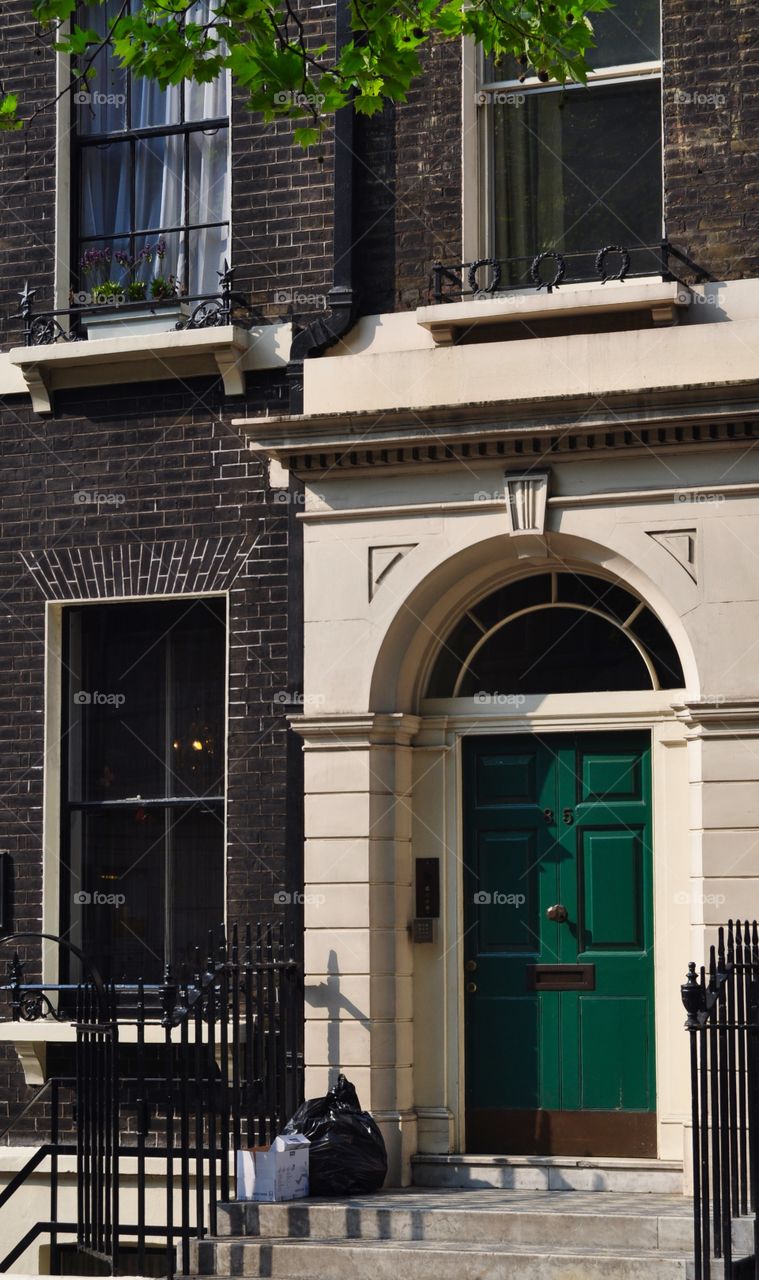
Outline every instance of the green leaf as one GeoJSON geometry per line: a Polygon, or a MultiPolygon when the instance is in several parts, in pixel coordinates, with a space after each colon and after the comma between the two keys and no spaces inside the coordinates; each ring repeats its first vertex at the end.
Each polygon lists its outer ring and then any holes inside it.
{"type": "Polygon", "coordinates": [[[319,141],[321,134],[319,129],[315,127],[299,127],[294,130],[294,142],[305,149],[319,141]]]}
{"type": "Polygon", "coordinates": [[[13,131],[23,128],[23,123],[17,116],[18,104],[17,96],[13,93],[7,93],[0,100],[0,131],[13,131]]]}
{"type": "MultiPolygon", "coordinates": [[[[423,76],[421,49],[471,38],[490,56],[527,59],[528,67],[546,72],[556,81],[585,83],[594,47],[592,16],[611,7],[610,0],[452,0],[350,0],[353,37],[337,55],[320,37],[301,40],[300,20],[310,16],[308,0],[215,0],[215,18],[206,29],[192,15],[193,0],[133,0],[131,11],[117,20],[111,44],[119,64],[133,74],[165,86],[191,80],[207,84],[227,67],[233,82],[245,92],[249,108],[260,113],[267,122],[279,119],[308,120],[308,124],[294,128],[298,145],[308,147],[318,140],[330,117],[352,99],[357,113],[373,116],[388,102],[404,103],[412,86],[423,76]]],[[[72,89],[96,73],[90,63],[101,38],[94,30],[74,24],[69,32],[64,24],[75,16],[77,0],[33,0],[35,19],[55,29],[55,48],[72,57],[72,89]]],[[[18,128],[15,99],[10,93],[0,114],[0,127],[18,128]]]]}

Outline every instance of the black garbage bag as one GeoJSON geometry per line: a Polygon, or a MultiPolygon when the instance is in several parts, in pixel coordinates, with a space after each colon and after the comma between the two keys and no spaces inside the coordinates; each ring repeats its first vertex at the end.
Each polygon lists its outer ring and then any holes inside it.
{"type": "Polygon", "coordinates": [[[362,1110],[354,1087],[341,1073],[336,1084],[325,1097],[304,1102],[285,1127],[284,1134],[301,1134],[309,1139],[309,1194],[326,1197],[372,1192],[382,1187],[387,1171],[387,1154],[381,1132],[370,1114],[362,1110]]]}

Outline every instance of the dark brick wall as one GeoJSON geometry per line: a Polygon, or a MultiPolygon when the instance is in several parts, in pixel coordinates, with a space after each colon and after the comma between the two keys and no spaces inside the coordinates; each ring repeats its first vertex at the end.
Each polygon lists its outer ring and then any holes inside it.
{"type": "Polygon", "coordinates": [[[231,589],[230,641],[229,828],[229,912],[251,916],[271,909],[271,889],[284,880],[284,728],[276,695],[286,691],[287,509],[267,492],[261,461],[249,452],[228,421],[233,414],[255,413],[277,404],[280,379],[271,374],[251,378],[248,401],[224,404],[218,383],[154,384],[142,388],[138,398],[129,386],[97,393],[59,395],[55,417],[42,422],[22,403],[8,404],[2,417],[3,486],[0,495],[0,621],[2,625],[0,676],[0,762],[4,782],[0,821],[0,848],[10,850],[12,861],[10,900],[15,928],[40,928],[41,824],[43,747],[44,597],[39,583],[24,569],[23,553],[129,544],[148,547],[174,540],[213,540],[235,534],[254,549],[231,589]],[[75,493],[84,490],[124,496],[122,505],[78,504],[75,493]]]}
{"type": "Polygon", "coordinates": [[[759,5],[743,0],[717,0],[707,7],[689,0],[666,0],[663,12],[665,218],[668,234],[673,243],[718,280],[754,276],[759,266],[756,139],[759,126],[759,5]]]}
{"type": "MultiPolygon", "coordinates": [[[[332,256],[332,193],[333,147],[331,130],[326,132],[322,144],[306,151],[293,145],[291,127],[285,122],[267,125],[246,109],[238,93],[233,113],[232,204],[233,210],[234,260],[238,267],[236,283],[251,296],[253,303],[267,319],[306,316],[324,309],[324,297],[331,282],[332,256]]],[[[334,44],[334,0],[308,4],[307,35],[316,44],[334,44]]]]}
{"type": "MultiPolygon", "coordinates": [[[[55,176],[55,114],[50,110],[36,118],[32,133],[0,132],[0,344],[4,347],[17,340],[17,324],[8,318],[17,309],[18,292],[27,278],[38,290],[41,298],[52,298],[55,259],[54,226],[55,176]]],[[[24,115],[28,114],[54,97],[54,61],[31,20],[29,0],[11,0],[0,7],[0,84],[17,92],[24,115]]]]}
{"type": "Polygon", "coordinates": [[[462,145],[461,92],[461,54],[458,44],[430,48],[424,56],[425,75],[409,95],[409,101],[398,109],[397,144],[398,161],[396,227],[395,309],[413,308],[428,301],[430,267],[434,259],[461,262],[462,145]]]}
{"type": "Polygon", "coordinates": [[[429,301],[430,267],[437,258],[452,262],[461,262],[462,149],[461,128],[461,57],[457,45],[433,47],[424,53],[424,78],[410,92],[408,102],[390,107],[371,119],[358,118],[356,125],[355,208],[356,248],[356,278],[361,313],[412,309],[429,301]]]}
{"type": "MultiPolygon", "coordinates": [[[[282,374],[251,375],[245,401],[224,402],[220,384],[213,379],[58,394],[55,416],[41,421],[21,398],[6,402],[0,413],[0,451],[3,467],[0,494],[0,769],[3,783],[0,807],[0,848],[10,852],[9,923],[14,929],[36,931],[42,927],[42,816],[44,748],[45,592],[21,559],[24,553],[54,552],[62,558],[69,548],[150,547],[183,540],[216,541],[230,535],[254,549],[230,588],[227,887],[229,920],[275,916],[274,891],[293,882],[286,858],[286,729],[279,698],[287,689],[287,582],[288,509],[267,490],[262,461],[247,450],[229,419],[282,406],[282,374]],[[121,506],[79,504],[74,496],[81,489],[125,496],[121,506]]],[[[12,1053],[0,1062],[0,1099],[13,1110],[27,1096],[12,1053]]],[[[36,947],[28,947],[30,976],[36,971],[36,947]]]]}

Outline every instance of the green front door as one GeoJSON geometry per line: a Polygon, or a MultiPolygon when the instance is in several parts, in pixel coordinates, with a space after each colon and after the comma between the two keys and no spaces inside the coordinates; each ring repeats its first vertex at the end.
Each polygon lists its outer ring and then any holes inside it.
{"type": "Polygon", "coordinates": [[[465,815],[465,951],[467,1151],[484,1153],[646,1156],[655,1155],[655,1116],[650,744],[647,732],[527,735],[467,739],[464,745],[465,815]]]}

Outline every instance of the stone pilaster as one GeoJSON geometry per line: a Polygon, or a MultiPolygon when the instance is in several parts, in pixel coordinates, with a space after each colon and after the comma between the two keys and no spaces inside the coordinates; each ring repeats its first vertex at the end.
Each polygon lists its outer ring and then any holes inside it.
{"type": "Polygon", "coordinates": [[[410,1181],[410,1157],[416,1149],[416,1118],[413,1112],[413,1041],[412,952],[408,926],[412,916],[411,809],[411,739],[420,722],[410,715],[371,714],[294,718],[292,727],[302,736],[305,750],[305,908],[306,1096],[321,1095],[342,1070],[355,1083],[363,1105],[374,1114],[384,1133],[390,1161],[389,1183],[397,1185],[410,1181]]]}

